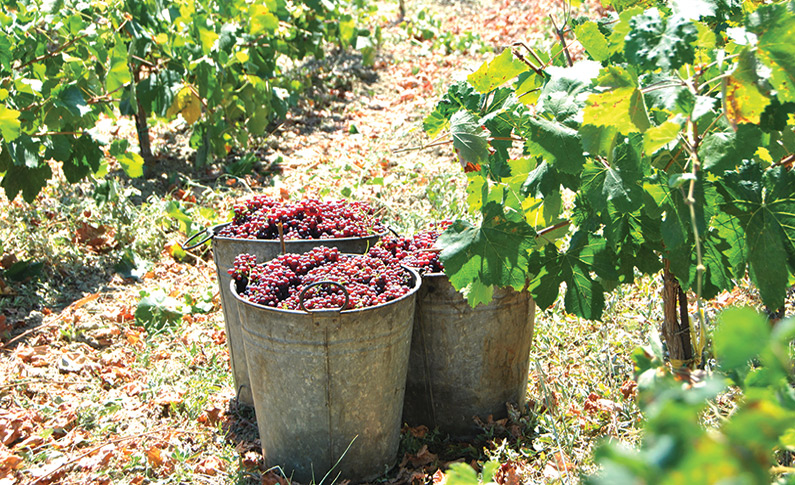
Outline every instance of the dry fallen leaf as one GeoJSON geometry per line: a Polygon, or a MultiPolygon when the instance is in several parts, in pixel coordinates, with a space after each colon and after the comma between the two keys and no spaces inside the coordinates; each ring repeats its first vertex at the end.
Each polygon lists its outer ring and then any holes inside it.
{"type": "Polygon", "coordinates": [[[261,485],[288,485],[287,480],[273,471],[269,471],[269,472],[262,476],[261,485]]]}
{"type": "Polygon", "coordinates": [[[221,459],[214,455],[210,455],[202,460],[197,464],[195,469],[196,473],[199,473],[211,476],[214,476],[225,471],[225,464],[221,459]]]}
{"type": "Polygon", "coordinates": [[[110,461],[116,453],[116,445],[109,443],[88,456],[84,457],[78,461],[77,466],[86,471],[94,471],[102,467],[107,467],[110,461]]]}
{"type": "Polygon", "coordinates": [[[13,470],[21,468],[23,461],[24,461],[22,457],[14,454],[4,445],[0,445],[0,473],[7,473],[13,470]]]}

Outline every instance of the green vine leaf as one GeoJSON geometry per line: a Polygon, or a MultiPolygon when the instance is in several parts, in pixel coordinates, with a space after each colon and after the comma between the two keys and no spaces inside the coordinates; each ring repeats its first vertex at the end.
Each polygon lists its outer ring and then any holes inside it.
{"type": "Polygon", "coordinates": [[[450,117],[459,110],[467,110],[476,113],[479,109],[482,97],[466,80],[451,84],[447,92],[437,104],[434,109],[423,121],[423,130],[431,137],[436,137],[445,129],[449,128],[450,117]]]}
{"type": "Polygon", "coordinates": [[[727,172],[722,181],[720,188],[724,197],[723,210],[739,220],[744,234],[748,257],[749,269],[752,279],[759,289],[763,303],[771,308],[778,308],[782,306],[792,269],[787,262],[795,250],[795,196],[792,190],[795,185],[795,173],[783,167],[777,167],[764,171],[757,163],[745,162],[738,171],[727,172]]]}
{"type": "MultiPolygon", "coordinates": [[[[478,280],[482,286],[511,287],[520,291],[525,285],[527,279],[528,251],[532,249],[535,235],[535,231],[524,222],[516,222],[506,219],[500,204],[492,201],[485,204],[483,208],[483,222],[478,228],[465,221],[456,221],[439,238],[439,245],[443,248],[440,257],[452,285],[460,291],[478,280]]],[[[470,305],[474,302],[471,298],[470,305]]]]}
{"type": "Polygon", "coordinates": [[[630,20],[630,31],[626,36],[625,53],[628,61],[648,71],[653,71],[658,68],[665,70],[676,69],[686,64],[692,63],[695,58],[695,50],[694,45],[698,37],[698,30],[692,22],[680,16],[673,16],[666,19],[662,17],[656,8],[652,8],[630,20]]]}
{"type": "Polygon", "coordinates": [[[466,111],[457,111],[450,117],[450,133],[452,137],[454,149],[463,167],[468,164],[477,165],[487,160],[489,153],[488,134],[485,129],[472,114],[466,111]]]}
{"type": "Polygon", "coordinates": [[[706,136],[699,147],[699,156],[702,161],[702,167],[706,170],[716,174],[720,174],[727,170],[733,170],[744,160],[751,160],[763,141],[763,133],[757,126],[748,124],[741,124],[737,131],[712,133],[706,136]]]}
{"type": "Polygon", "coordinates": [[[545,120],[540,118],[530,117],[525,120],[525,124],[519,128],[519,135],[525,138],[525,149],[528,154],[541,157],[547,162],[563,172],[574,174],[580,173],[585,160],[577,131],[555,122],[545,120]]]}
{"type": "Polygon", "coordinates": [[[596,61],[603,61],[610,57],[609,45],[606,37],[601,33],[597,24],[591,20],[579,25],[575,29],[575,34],[578,40],[582,44],[589,56],[596,61]]]}

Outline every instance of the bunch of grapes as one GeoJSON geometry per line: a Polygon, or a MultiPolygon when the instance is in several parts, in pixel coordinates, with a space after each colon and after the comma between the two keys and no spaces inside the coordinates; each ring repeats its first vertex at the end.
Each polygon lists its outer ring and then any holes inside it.
{"type": "Polygon", "coordinates": [[[381,259],[390,264],[402,264],[417,269],[421,274],[439,273],[443,271],[443,266],[438,257],[438,250],[434,247],[439,236],[451,223],[450,221],[443,221],[410,237],[388,236],[383,237],[368,253],[371,257],[381,259]]]}
{"type": "Polygon", "coordinates": [[[300,309],[301,292],[310,285],[321,282],[334,282],[339,284],[319,284],[306,291],[303,297],[304,308],[309,309],[340,308],[345,305],[345,291],[349,299],[346,309],[374,306],[399,298],[409,291],[409,274],[398,265],[364,255],[341,255],[338,249],[321,246],[303,254],[285,254],[263,264],[251,264],[252,256],[245,254],[236,257],[234,267],[228,271],[238,283],[238,291],[241,296],[256,304],[293,310],[300,309]],[[240,271],[247,266],[248,272],[240,271]]]}
{"type": "Polygon", "coordinates": [[[279,239],[279,224],[281,224],[283,237],[287,240],[304,239],[323,239],[353,237],[363,237],[383,233],[385,229],[368,204],[361,202],[335,201],[320,201],[313,198],[294,202],[287,202],[265,196],[256,196],[234,206],[234,216],[232,222],[219,232],[219,236],[241,239],[279,239]]]}

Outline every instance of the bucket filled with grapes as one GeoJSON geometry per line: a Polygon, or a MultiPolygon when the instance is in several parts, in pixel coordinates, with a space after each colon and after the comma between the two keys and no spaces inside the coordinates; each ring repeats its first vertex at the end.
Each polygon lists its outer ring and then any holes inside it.
{"type": "Polygon", "coordinates": [[[432,429],[438,427],[442,433],[461,438],[469,437],[479,431],[473,416],[485,419],[490,415],[497,419],[507,416],[506,402],[522,404],[525,400],[529,360],[536,305],[527,291],[518,292],[508,288],[494,289],[492,302],[472,308],[461,294],[453,287],[444,273],[436,243],[438,236],[449,224],[444,222],[409,237],[385,237],[369,251],[369,255],[418,269],[424,282],[417,298],[403,414],[403,421],[412,426],[426,425],[432,429]]]}
{"type": "Polygon", "coordinates": [[[253,255],[239,255],[234,262],[230,290],[237,299],[262,449],[268,466],[279,466],[296,480],[305,483],[323,476],[332,469],[347,480],[364,481],[376,477],[395,464],[398,450],[403,402],[414,315],[416,295],[420,287],[420,276],[416,271],[366,255],[346,254],[335,248],[321,246],[303,254],[289,253],[259,264],[253,255]]]}
{"type": "Polygon", "coordinates": [[[337,248],[346,253],[365,253],[386,231],[370,206],[362,202],[306,200],[296,201],[285,201],[265,196],[256,196],[235,205],[233,220],[197,234],[183,244],[183,248],[190,249],[211,240],[219,284],[232,370],[239,404],[253,405],[236,299],[229,292],[230,277],[228,272],[238,254],[251,254],[264,261],[272,259],[284,252],[305,252],[321,244],[337,248]]]}

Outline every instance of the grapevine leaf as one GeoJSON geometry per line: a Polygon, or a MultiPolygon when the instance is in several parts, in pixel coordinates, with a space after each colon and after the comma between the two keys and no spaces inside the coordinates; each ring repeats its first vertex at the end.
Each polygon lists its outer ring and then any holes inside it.
{"type": "Polygon", "coordinates": [[[599,127],[592,125],[584,125],[579,128],[579,133],[581,137],[581,143],[585,151],[591,156],[601,156],[606,158],[612,151],[615,145],[618,134],[618,130],[614,127],[603,126],[599,127]]]}
{"type": "Polygon", "coordinates": [[[4,188],[8,200],[12,200],[21,192],[25,201],[32,203],[47,181],[52,175],[50,167],[47,163],[40,166],[12,165],[5,174],[0,182],[0,186],[4,188]]]}
{"type": "Polygon", "coordinates": [[[132,78],[130,72],[128,64],[128,54],[123,43],[118,43],[109,53],[109,60],[110,64],[105,78],[106,88],[108,93],[114,92],[125,85],[130,82],[132,78]]]}
{"type": "Polygon", "coordinates": [[[779,308],[783,303],[791,269],[784,263],[795,246],[795,197],[792,192],[792,188],[795,184],[795,173],[783,167],[776,167],[764,172],[758,164],[746,162],[737,171],[725,172],[721,187],[724,198],[724,211],[737,217],[741,224],[746,237],[745,241],[748,255],[749,271],[754,282],[759,289],[763,303],[771,308],[779,308]]]}
{"type": "Polygon", "coordinates": [[[563,93],[572,99],[581,107],[590,92],[591,81],[598,76],[602,65],[596,61],[578,61],[574,66],[565,68],[554,66],[548,67],[545,71],[550,77],[544,86],[539,97],[539,104],[543,105],[546,101],[557,93],[563,93]]]}
{"type": "Polygon", "coordinates": [[[599,30],[598,25],[592,21],[588,21],[575,27],[575,32],[577,39],[583,46],[588,54],[596,61],[604,61],[610,56],[609,47],[607,39],[599,30]]]}
{"type": "Polygon", "coordinates": [[[484,285],[478,280],[474,280],[461,290],[462,295],[466,298],[469,304],[473,307],[482,304],[487,304],[493,299],[493,286],[484,285]]]}
{"type": "Polygon", "coordinates": [[[566,311],[590,320],[600,320],[604,306],[604,294],[603,289],[600,284],[592,279],[589,273],[589,268],[581,260],[572,258],[565,258],[569,265],[564,268],[566,275],[567,288],[564,299],[566,311]]]}
{"type": "Polygon", "coordinates": [[[626,38],[625,49],[627,60],[643,69],[651,71],[660,68],[664,70],[677,69],[683,65],[692,63],[695,58],[695,50],[694,45],[698,37],[698,30],[691,21],[679,16],[674,16],[664,19],[656,8],[647,9],[642,15],[635,16],[630,22],[631,29],[626,38]]]}
{"type": "Polygon", "coordinates": [[[720,237],[718,229],[711,229],[702,242],[703,262],[706,269],[701,297],[707,299],[711,299],[719,292],[723,290],[730,290],[735,286],[733,278],[741,278],[743,275],[736,275],[733,271],[729,256],[728,256],[732,249],[730,242],[720,237]],[[710,289],[714,290],[712,294],[706,291],[710,289]]]}
{"type": "Polygon", "coordinates": [[[646,84],[655,88],[644,96],[650,108],[656,108],[676,114],[681,114],[685,116],[690,115],[694,108],[696,102],[696,98],[686,86],[678,79],[674,77],[666,75],[652,76],[646,84]]]}
{"type": "Polygon", "coordinates": [[[600,93],[591,94],[587,100],[582,124],[588,125],[613,127],[623,134],[638,132],[643,133],[651,126],[648,117],[642,94],[638,88],[632,87],[623,87],[600,93]]]}
{"type": "Polygon", "coordinates": [[[271,13],[266,5],[258,4],[252,5],[250,13],[251,17],[251,29],[250,33],[255,36],[274,32],[279,26],[279,19],[272,13],[271,13]]]}
{"type": "Polygon", "coordinates": [[[643,12],[643,8],[639,6],[635,6],[619,12],[619,20],[615,24],[612,32],[608,38],[610,51],[611,56],[619,53],[623,53],[625,48],[626,37],[629,33],[631,29],[630,22],[635,16],[639,15],[643,12]]]}
{"type": "Polygon", "coordinates": [[[83,135],[73,142],[71,155],[63,161],[63,168],[64,174],[70,183],[76,183],[90,173],[96,172],[99,168],[103,154],[97,143],[89,135],[83,135]]]}
{"type": "Polygon", "coordinates": [[[140,154],[133,152],[127,152],[116,157],[117,161],[119,162],[128,177],[135,178],[143,176],[143,171],[144,161],[140,154]]]}
{"type": "Polygon", "coordinates": [[[772,70],[770,81],[777,91],[778,98],[782,101],[795,101],[795,43],[791,42],[795,34],[795,15],[786,4],[764,5],[751,14],[748,21],[749,29],[758,35],[758,55],[772,70]]]}
{"type": "Polygon", "coordinates": [[[615,147],[613,154],[613,161],[611,165],[595,162],[588,162],[582,172],[582,188],[594,207],[598,211],[604,210],[610,201],[620,211],[631,212],[639,208],[642,201],[644,192],[640,183],[640,170],[638,154],[630,144],[623,143],[615,147]]]}
{"type": "Polygon", "coordinates": [[[439,237],[439,245],[443,248],[440,257],[452,285],[460,291],[475,281],[480,281],[484,286],[506,287],[510,286],[520,291],[525,285],[527,277],[528,252],[533,246],[535,231],[524,222],[515,222],[507,220],[499,203],[489,201],[483,208],[483,220],[478,228],[464,221],[456,221],[439,237]]]}
{"type": "Polygon", "coordinates": [[[522,73],[529,70],[529,66],[523,62],[515,59],[510,49],[504,49],[500,54],[490,61],[483,63],[478,70],[469,75],[467,79],[472,86],[480,93],[485,94],[502,85],[522,73]]]}
{"type": "Polygon", "coordinates": [[[16,110],[8,108],[4,105],[0,105],[0,134],[7,143],[13,141],[20,135],[20,127],[21,125],[19,120],[20,112],[16,110]]]}
{"type": "Polygon", "coordinates": [[[473,115],[466,111],[458,111],[450,117],[450,132],[453,141],[453,145],[462,165],[466,165],[470,163],[476,165],[487,160],[489,154],[488,135],[486,130],[481,126],[473,115]]]}
{"type": "Polygon", "coordinates": [[[518,133],[526,139],[525,148],[530,155],[539,156],[562,172],[576,174],[580,172],[585,160],[577,131],[554,122],[534,117],[528,117],[525,124],[518,133]]]}
{"type": "Polygon", "coordinates": [[[92,112],[91,107],[87,104],[80,89],[76,86],[72,86],[62,92],[60,97],[65,106],[69,109],[72,114],[79,117],[82,117],[92,112]]]}
{"type": "Polygon", "coordinates": [[[682,126],[674,121],[668,121],[658,126],[649,128],[644,134],[644,139],[643,147],[647,154],[652,154],[677,138],[682,126]]]}
{"type": "Polygon", "coordinates": [[[716,357],[721,367],[727,370],[738,370],[746,368],[749,360],[755,358],[765,347],[770,337],[770,325],[756,312],[749,308],[730,308],[721,313],[713,338],[716,357]]]}
{"type": "Polygon", "coordinates": [[[423,128],[430,137],[437,137],[441,131],[449,127],[449,121],[451,116],[458,111],[462,109],[468,110],[474,112],[478,111],[482,97],[467,81],[461,81],[451,85],[448,89],[448,91],[437,104],[434,109],[425,119],[423,123],[423,128]]]}
{"type": "Polygon", "coordinates": [[[533,71],[523,73],[518,76],[515,87],[515,95],[519,101],[526,105],[532,105],[536,103],[540,95],[540,91],[544,84],[545,78],[533,71]]]}
{"type": "Polygon", "coordinates": [[[541,257],[535,252],[530,263],[531,272],[536,275],[528,283],[528,288],[540,307],[544,308],[552,304],[558,295],[560,281],[566,281],[566,291],[564,297],[564,302],[566,311],[587,319],[600,320],[604,306],[604,295],[603,289],[599,283],[593,280],[590,274],[592,269],[589,261],[593,261],[593,252],[583,251],[583,233],[578,233],[572,236],[572,244],[566,252],[561,252],[553,245],[547,245],[541,257]]]}
{"type": "Polygon", "coordinates": [[[4,37],[0,37],[0,66],[7,70],[11,70],[11,63],[13,59],[13,51],[11,42],[8,38],[4,37]]]}
{"type": "Polygon", "coordinates": [[[743,123],[760,124],[761,116],[771,99],[763,94],[757,85],[758,79],[753,55],[747,47],[740,54],[735,70],[726,80],[725,94],[726,116],[735,125],[743,123]]]}
{"type": "Polygon", "coordinates": [[[737,131],[712,133],[705,137],[699,148],[699,156],[702,160],[702,167],[706,170],[721,175],[724,171],[734,169],[744,160],[752,158],[762,142],[763,132],[755,125],[741,124],[737,131]]]}
{"type": "Polygon", "coordinates": [[[181,114],[187,124],[191,125],[197,121],[201,115],[201,102],[190,87],[185,86],[176,95],[171,106],[167,111],[166,115],[170,117],[176,116],[177,113],[181,114]]]}
{"type": "Polygon", "coordinates": [[[560,273],[560,267],[557,248],[549,244],[545,250],[541,251],[537,251],[532,254],[530,265],[530,273],[534,275],[528,284],[528,290],[531,294],[538,308],[544,309],[553,305],[559,295],[560,285],[563,279],[560,273]]]}

